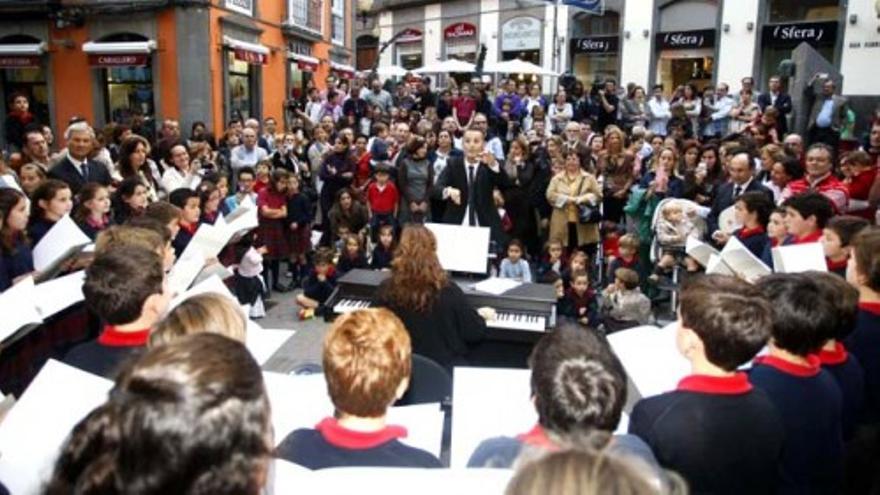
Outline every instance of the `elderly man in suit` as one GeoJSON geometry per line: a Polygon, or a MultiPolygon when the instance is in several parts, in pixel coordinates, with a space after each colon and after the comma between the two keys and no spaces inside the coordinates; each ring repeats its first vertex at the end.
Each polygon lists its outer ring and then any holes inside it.
{"type": "Polygon", "coordinates": [[[848,107],[847,98],[835,94],[836,84],[827,74],[815,74],[809,82],[805,90],[805,96],[812,102],[808,123],[809,144],[820,142],[829,145],[836,154],[840,136],[841,127],[845,124],[848,107]],[[819,92],[815,86],[819,86],[819,92]]]}
{"type": "Polygon", "coordinates": [[[782,90],[781,80],[779,76],[772,76],[769,80],[768,84],[769,88],[768,92],[760,94],[757,101],[762,113],[770,106],[775,107],[779,112],[779,117],[777,120],[777,135],[781,138],[788,133],[787,116],[792,112],[792,100],[790,96],[782,90]]]}
{"type": "Polygon", "coordinates": [[[83,185],[89,182],[96,182],[106,186],[111,185],[111,176],[105,165],[89,158],[95,138],[95,131],[85,122],[76,122],[68,127],[65,133],[65,138],[67,142],[67,155],[49,170],[49,177],[60,180],[68,184],[73,194],[77,194],[83,185]]]}
{"type": "Polygon", "coordinates": [[[475,129],[468,129],[463,136],[464,157],[448,157],[446,166],[434,187],[433,194],[435,199],[446,201],[446,207],[442,219],[443,223],[460,225],[489,227],[491,231],[491,239],[496,242],[497,248],[502,249],[507,240],[502,228],[500,216],[494,202],[493,192],[496,188],[502,190],[506,189],[510,183],[508,176],[502,170],[493,153],[485,150],[484,145],[485,136],[482,131],[475,129]]]}
{"type": "Polygon", "coordinates": [[[753,177],[754,157],[747,149],[737,149],[732,151],[732,155],[728,169],[730,180],[718,188],[707,221],[708,227],[707,232],[714,237],[714,233],[719,229],[719,216],[727,209],[735,204],[737,198],[746,192],[764,192],[772,205],[774,201],[773,193],[753,177]]]}

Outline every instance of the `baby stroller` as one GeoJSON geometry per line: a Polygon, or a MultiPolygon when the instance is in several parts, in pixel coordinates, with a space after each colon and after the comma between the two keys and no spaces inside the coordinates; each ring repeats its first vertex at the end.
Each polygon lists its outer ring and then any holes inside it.
{"type": "Polygon", "coordinates": [[[667,198],[660,201],[652,215],[651,227],[653,235],[650,251],[650,259],[652,264],[656,264],[660,259],[664,251],[673,253],[677,262],[672,267],[671,281],[669,285],[658,287],[662,290],[670,290],[670,308],[673,313],[677,312],[679,283],[681,276],[681,261],[686,255],[684,246],[672,248],[666,246],[662,246],[658,239],[658,226],[664,207],[672,203],[680,205],[684,214],[693,224],[690,236],[702,239],[707,229],[705,218],[709,210],[693,201],[677,198],[667,198]]]}

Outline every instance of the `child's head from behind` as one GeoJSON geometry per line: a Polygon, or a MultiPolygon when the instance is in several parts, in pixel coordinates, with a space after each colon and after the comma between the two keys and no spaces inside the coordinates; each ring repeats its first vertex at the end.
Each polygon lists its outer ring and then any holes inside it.
{"type": "Polygon", "coordinates": [[[837,328],[835,321],[836,312],[834,303],[826,298],[827,293],[821,289],[817,283],[805,274],[784,274],[778,273],[763,277],[757,285],[771,304],[772,312],[771,342],[776,347],[798,356],[805,357],[818,351],[826,341],[835,337],[837,328]]]}
{"type": "Polygon", "coordinates": [[[145,211],[143,217],[155,219],[163,225],[167,226],[170,231],[172,240],[176,235],[180,228],[179,223],[181,215],[181,209],[166,201],[158,201],[148,205],[145,211]]]}
{"type": "Polygon", "coordinates": [[[825,256],[831,258],[839,258],[849,254],[850,246],[852,240],[858,233],[869,225],[868,221],[862,218],[853,216],[839,216],[831,219],[823,230],[822,242],[825,256]]]}
{"type": "Polygon", "coordinates": [[[129,247],[125,249],[116,249],[98,253],[91,265],[87,268],[83,290],[87,306],[106,322],[112,325],[120,325],[129,324],[142,319],[152,320],[149,324],[157,320],[165,313],[169,300],[162,261],[157,252],[140,247],[129,247]]]}
{"type": "Polygon", "coordinates": [[[410,337],[402,323],[391,311],[384,309],[368,309],[351,312],[336,319],[324,341],[323,364],[329,394],[339,415],[373,418],[384,416],[388,407],[405,392],[408,386],[411,369],[411,350],[410,337]]]}
{"type": "Polygon", "coordinates": [[[508,243],[507,252],[508,258],[513,262],[518,262],[522,257],[524,250],[522,242],[517,239],[513,239],[508,243]]]}
{"type": "Polygon", "coordinates": [[[571,286],[575,293],[579,295],[583,295],[589,288],[589,277],[588,273],[584,270],[578,270],[572,271],[571,276],[571,286]]]}
{"type": "Polygon", "coordinates": [[[187,335],[199,333],[216,333],[244,343],[246,332],[246,321],[240,307],[233,301],[227,297],[214,293],[196,295],[182,302],[166,314],[154,327],[151,333],[149,342],[151,347],[176,341],[187,335]]]}
{"type": "Polygon", "coordinates": [[[812,279],[824,294],[823,298],[833,304],[835,311],[835,339],[842,340],[850,334],[854,328],[857,320],[859,291],[841,277],[829,272],[806,272],[807,276],[812,279]]]}
{"type": "Polygon", "coordinates": [[[847,280],[861,290],[866,289],[880,294],[880,230],[875,226],[864,230],[856,236],[852,243],[853,249],[853,255],[850,259],[847,269],[847,280]]]}
{"type": "Polygon", "coordinates": [[[640,281],[638,273],[634,270],[629,268],[622,267],[615,270],[614,274],[616,286],[620,289],[629,291],[638,288],[640,281]]]}
{"type": "Polygon", "coordinates": [[[727,371],[733,371],[739,366],[753,358],[766,343],[770,335],[771,325],[771,309],[759,290],[746,282],[732,277],[717,275],[707,275],[695,278],[685,284],[682,291],[678,321],[677,346],[680,352],[691,361],[704,358],[713,365],[727,371]]]}
{"type": "Polygon", "coordinates": [[[626,380],[622,366],[607,346],[592,333],[573,326],[562,326],[542,338],[536,345],[529,359],[531,371],[531,389],[540,424],[545,428],[558,434],[586,433],[592,430],[611,432],[617,427],[626,398],[626,380]]]}

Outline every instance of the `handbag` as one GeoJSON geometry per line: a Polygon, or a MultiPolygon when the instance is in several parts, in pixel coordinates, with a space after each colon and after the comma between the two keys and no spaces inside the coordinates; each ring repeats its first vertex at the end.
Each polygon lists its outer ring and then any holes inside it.
{"type": "MultiPolygon", "coordinates": [[[[602,218],[602,214],[598,205],[582,204],[578,204],[578,223],[583,224],[595,224],[601,222],[602,218]]],[[[578,191],[579,193],[583,182],[583,178],[582,177],[578,187],[578,191]]]]}

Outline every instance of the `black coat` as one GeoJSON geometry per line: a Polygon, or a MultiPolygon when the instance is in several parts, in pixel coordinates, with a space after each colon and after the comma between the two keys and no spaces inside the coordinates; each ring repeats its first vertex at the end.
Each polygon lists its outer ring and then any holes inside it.
{"type": "MultiPolygon", "coordinates": [[[[792,112],[793,106],[791,96],[785,93],[780,93],[777,97],[775,104],[772,105],[779,111],[779,117],[777,120],[777,132],[780,138],[781,138],[788,132],[787,115],[792,112]]],[[[771,105],[771,96],[769,92],[759,94],[757,101],[762,113],[764,112],[767,107],[771,105]]]]}
{"type": "MultiPolygon", "coordinates": [[[[501,225],[501,219],[494,203],[493,190],[497,188],[503,191],[510,186],[510,180],[506,173],[499,168],[498,172],[494,172],[487,166],[481,164],[476,171],[473,185],[475,213],[479,225],[491,228],[491,237],[500,247],[505,245],[506,237],[501,225]]],[[[470,191],[468,185],[468,178],[464,157],[450,157],[445,168],[434,187],[433,195],[437,199],[442,199],[443,190],[447,187],[452,187],[461,191],[461,199],[460,204],[455,204],[450,200],[446,200],[446,206],[442,219],[442,223],[462,225],[465,220],[470,191]]]]}
{"type": "Polygon", "coordinates": [[[55,179],[61,180],[69,185],[72,193],[76,195],[84,184],[88,182],[96,182],[105,186],[110,186],[112,181],[111,176],[105,165],[93,160],[87,160],[88,172],[88,177],[83,177],[78,168],[72,163],[68,157],[66,157],[49,170],[49,177],[55,179]]]}
{"type": "MultiPolygon", "coordinates": [[[[718,220],[721,213],[735,203],[733,196],[735,184],[731,181],[728,181],[717,189],[712,205],[712,207],[707,219],[707,235],[711,236],[718,228],[718,220]]],[[[753,179],[742,193],[751,192],[763,192],[768,198],[773,205],[775,203],[773,193],[759,182],[757,179],[753,179]]]]}

